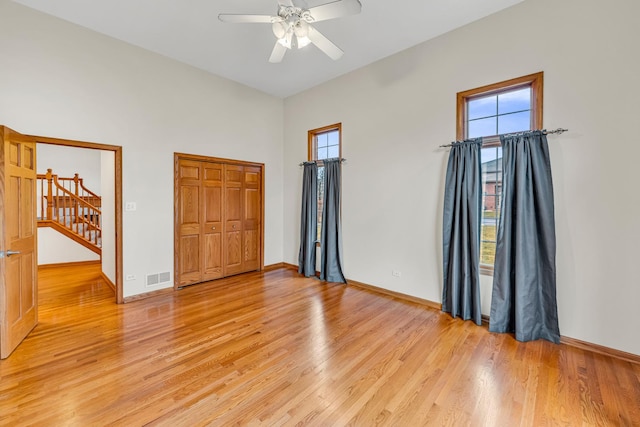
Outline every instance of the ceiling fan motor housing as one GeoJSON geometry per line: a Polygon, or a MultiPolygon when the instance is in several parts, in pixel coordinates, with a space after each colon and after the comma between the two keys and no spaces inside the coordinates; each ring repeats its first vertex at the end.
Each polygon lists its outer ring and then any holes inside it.
{"type": "Polygon", "coordinates": [[[311,43],[308,38],[309,26],[308,22],[314,21],[308,10],[303,10],[296,7],[291,7],[281,6],[277,15],[282,19],[274,22],[272,25],[272,30],[279,43],[289,49],[296,48],[301,48],[311,43]]]}

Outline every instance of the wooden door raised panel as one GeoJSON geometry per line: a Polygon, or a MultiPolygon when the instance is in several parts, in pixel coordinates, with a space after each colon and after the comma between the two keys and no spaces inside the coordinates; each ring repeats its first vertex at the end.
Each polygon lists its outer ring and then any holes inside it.
{"type": "Polygon", "coordinates": [[[183,283],[188,283],[200,280],[200,238],[196,235],[187,235],[181,237],[180,242],[181,258],[181,268],[183,283]]]}

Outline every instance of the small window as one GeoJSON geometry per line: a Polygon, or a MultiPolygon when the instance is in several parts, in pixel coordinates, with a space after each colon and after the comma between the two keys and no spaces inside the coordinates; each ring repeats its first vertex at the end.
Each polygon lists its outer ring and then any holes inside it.
{"type": "Polygon", "coordinates": [[[498,136],[502,134],[514,133],[542,128],[543,72],[530,75],[466,91],[457,94],[457,140],[472,138],[483,137],[482,160],[482,209],[480,264],[482,273],[492,275],[497,241],[497,228],[501,213],[502,181],[502,150],[498,136]]]}
{"type": "Polygon", "coordinates": [[[308,153],[310,161],[317,161],[318,167],[318,213],[317,240],[320,241],[322,222],[322,215],[324,196],[324,166],[322,161],[325,159],[338,158],[342,157],[341,150],[341,123],[336,124],[308,131],[308,153]]]}

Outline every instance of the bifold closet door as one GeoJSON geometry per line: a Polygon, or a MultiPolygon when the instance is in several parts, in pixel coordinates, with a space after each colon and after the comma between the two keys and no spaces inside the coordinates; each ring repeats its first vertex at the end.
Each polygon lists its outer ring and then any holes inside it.
{"type": "Polygon", "coordinates": [[[258,270],[261,266],[261,241],[262,191],[261,187],[262,183],[261,168],[249,166],[225,165],[225,178],[224,182],[225,192],[225,237],[224,242],[225,258],[225,275],[229,275],[258,270]]]}
{"type": "Polygon", "coordinates": [[[212,159],[211,161],[195,156],[198,158],[176,158],[175,239],[175,266],[176,286],[178,287],[261,269],[262,265],[263,166],[246,163],[212,159]]]}
{"type": "Polygon", "coordinates": [[[202,163],[197,161],[179,160],[177,182],[179,196],[177,218],[178,235],[176,241],[178,254],[176,266],[179,273],[179,280],[178,285],[182,286],[202,281],[202,254],[201,250],[202,212],[202,163]]]}

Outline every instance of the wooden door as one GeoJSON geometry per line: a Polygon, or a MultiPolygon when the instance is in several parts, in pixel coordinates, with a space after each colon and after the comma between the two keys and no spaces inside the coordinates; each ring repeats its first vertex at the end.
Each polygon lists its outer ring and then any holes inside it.
{"type": "Polygon", "coordinates": [[[202,280],[205,281],[223,277],[223,180],[223,165],[219,163],[202,162],[203,174],[202,188],[203,196],[203,228],[202,232],[203,240],[203,271],[202,280]]]}
{"type": "Polygon", "coordinates": [[[203,227],[202,218],[202,200],[201,196],[202,182],[202,167],[201,162],[188,160],[179,160],[176,169],[177,174],[176,181],[178,198],[177,202],[176,223],[176,251],[175,270],[179,272],[177,286],[182,286],[202,281],[202,274],[201,231],[203,227]]]}
{"type": "Polygon", "coordinates": [[[261,265],[261,233],[262,211],[262,181],[261,168],[257,167],[245,166],[244,171],[243,194],[243,207],[244,211],[242,228],[243,232],[243,271],[252,271],[260,269],[261,265]]]}
{"type": "Polygon", "coordinates": [[[262,218],[264,210],[263,202],[264,196],[263,180],[264,164],[176,153],[174,157],[175,165],[175,194],[174,201],[175,215],[174,246],[175,288],[250,271],[260,270],[263,266],[263,242],[264,230],[262,218]]]}
{"type": "Polygon", "coordinates": [[[7,358],[12,352],[37,324],[37,263],[36,240],[36,142],[5,127],[0,127],[0,199],[4,205],[1,213],[0,240],[0,358],[7,358]]]}
{"type": "Polygon", "coordinates": [[[224,213],[224,220],[225,224],[224,233],[224,245],[225,275],[231,275],[240,273],[245,271],[243,267],[243,209],[244,205],[243,194],[244,185],[243,172],[243,166],[233,165],[224,165],[225,176],[224,187],[225,194],[224,213]]]}

